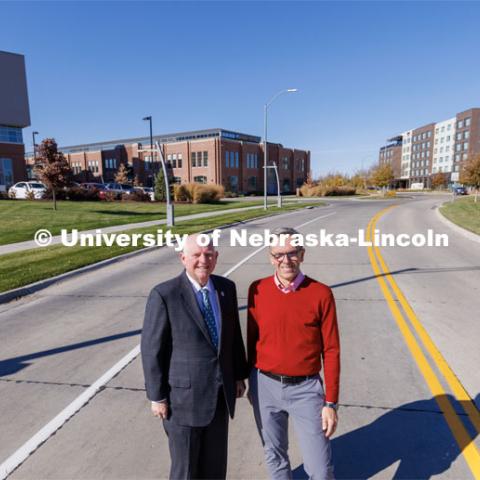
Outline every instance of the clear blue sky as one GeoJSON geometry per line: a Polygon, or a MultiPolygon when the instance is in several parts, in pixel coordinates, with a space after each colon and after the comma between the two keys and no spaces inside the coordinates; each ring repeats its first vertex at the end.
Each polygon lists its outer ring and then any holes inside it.
{"type": "MultiPolygon", "coordinates": [[[[281,97],[270,107],[269,140],[281,142],[286,146],[311,149],[313,175],[334,171],[351,172],[374,162],[379,148],[386,138],[409,128],[448,118],[458,112],[480,104],[480,65],[478,61],[480,4],[473,2],[219,2],[37,2],[0,2],[0,49],[24,54],[26,58],[32,125],[44,137],[53,135],[61,146],[148,134],[147,124],[140,119],[146,115],[154,116],[154,132],[159,133],[220,127],[261,136],[263,131],[263,103],[281,88],[296,87],[300,92],[281,97]]],[[[31,127],[24,131],[27,150],[31,150],[31,127]]]]}

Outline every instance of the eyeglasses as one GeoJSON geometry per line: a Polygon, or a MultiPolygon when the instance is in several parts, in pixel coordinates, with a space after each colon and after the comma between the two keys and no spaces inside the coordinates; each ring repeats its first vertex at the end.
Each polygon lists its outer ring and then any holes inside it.
{"type": "Polygon", "coordinates": [[[273,259],[278,262],[285,260],[286,256],[289,260],[298,260],[299,256],[299,250],[295,250],[295,251],[273,254],[275,253],[270,253],[273,259]]]}

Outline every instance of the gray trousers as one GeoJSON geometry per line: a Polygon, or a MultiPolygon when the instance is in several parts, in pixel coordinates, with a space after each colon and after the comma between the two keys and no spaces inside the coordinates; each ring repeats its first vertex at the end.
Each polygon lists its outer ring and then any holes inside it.
{"type": "Polygon", "coordinates": [[[311,480],[330,480],[334,478],[330,443],[323,432],[321,414],[324,403],[324,392],[320,377],[306,380],[298,384],[284,384],[268,377],[254,369],[250,377],[250,390],[252,397],[256,422],[264,445],[266,463],[271,479],[276,480],[292,480],[292,472],[288,454],[288,418],[292,418],[294,428],[302,453],[305,471],[311,480]]]}

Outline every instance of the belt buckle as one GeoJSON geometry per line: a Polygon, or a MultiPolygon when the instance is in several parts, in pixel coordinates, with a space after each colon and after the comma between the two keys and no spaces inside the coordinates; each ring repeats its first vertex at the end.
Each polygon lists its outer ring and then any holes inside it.
{"type": "Polygon", "coordinates": [[[280,376],[280,380],[282,385],[285,384],[287,383],[283,381],[285,380],[283,379],[285,379],[288,377],[281,375],[280,376]]]}

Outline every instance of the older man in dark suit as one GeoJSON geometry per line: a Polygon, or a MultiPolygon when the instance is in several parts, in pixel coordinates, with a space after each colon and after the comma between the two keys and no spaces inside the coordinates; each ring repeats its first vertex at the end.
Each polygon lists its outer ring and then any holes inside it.
{"type": "Polygon", "coordinates": [[[228,415],[233,418],[236,398],[242,396],[245,390],[244,380],[248,375],[245,352],[239,322],[236,289],[234,283],[225,278],[211,274],[215,268],[218,254],[212,245],[199,246],[198,236],[189,236],[180,258],[186,270],[180,275],[153,288],[148,298],[142,334],[141,349],[147,395],[154,416],[161,418],[168,437],[171,460],[170,479],[218,479],[226,477],[227,463],[228,415]]]}

